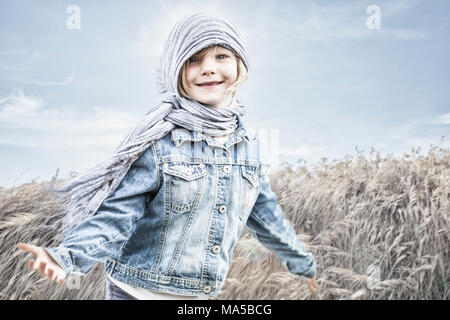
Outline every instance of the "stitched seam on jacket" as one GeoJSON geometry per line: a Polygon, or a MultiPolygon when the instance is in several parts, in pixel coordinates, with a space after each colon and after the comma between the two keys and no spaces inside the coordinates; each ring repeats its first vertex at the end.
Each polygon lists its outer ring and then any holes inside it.
{"type": "Polygon", "coordinates": [[[159,158],[161,158],[159,145],[160,141],[159,140],[151,144],[154,152],[153,155],[154,159],[156,168],[157,169],[158,185],[156,190],[159,190],[162,184],[160,172],[160,167],[159,169],[160,163],[159,158]],[[158,144],[158,146],[155,145],[158,144]]]}
{"type": "MultiPolygon", "coordinates": [[[[86,255],[91,254],[97,250],[101,249],[99,248],[104,248],[104,245],[112,242],[117,240],[119,237],[124,236],[125,238],[124,243],[126,243],[127,237],[131,230],[133,230],[133,225],[136,220],[140,219],[140,217],[138,217],[131,220],[131,228],[124,233],[125,234],[119,233],[119,235],[118,236],[109,241],[104,242],[100,244],[97,248],[93,249],[92,250],[87,252],[86,255]]],[[[124,245],[123,243],[122,246],[124,245]]]]}

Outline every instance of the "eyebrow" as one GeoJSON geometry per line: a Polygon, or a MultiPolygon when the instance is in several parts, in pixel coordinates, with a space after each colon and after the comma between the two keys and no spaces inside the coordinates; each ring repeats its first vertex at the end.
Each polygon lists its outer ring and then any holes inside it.
{"type": "MultiPolygon", "coordinates": [[[[230,55],[233,54],[229,51],[225,49],[218,49],[214,52],[217,54],[226,54],[230,55]]],[[[192,57],[197,57],[201,55],[205,55],[205,53],[199,54],[201,53],[196,53],[191,56],[192,57]]]]}
{"type": "Polygon", "coordinates": [[[220,52],[231,53],[231,50],[221,47],[220,47],[218,48],[217,48],[216,52],[220,52]]]}

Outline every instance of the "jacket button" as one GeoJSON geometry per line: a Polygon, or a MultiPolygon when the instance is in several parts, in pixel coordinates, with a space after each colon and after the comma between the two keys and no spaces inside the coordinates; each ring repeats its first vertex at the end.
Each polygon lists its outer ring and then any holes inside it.
{"type": "Polygon", "coordinates": [[[223,205],[219,207],[219,212],[223,214],[226,213],[227,207],[224,205],[223,205]]]}
{"type": "Polygon", "coordinates": [[[209,293],[211,291],[211,287],[210,286],[207,286],[203,287],[203,292],[205,293],[209,293]]]}
{"type": "Polygon", "coordinates": [[[226,173],[230,173],[231,171],[231,167],[229,165],[225,165],[227,166],[223,167],[223,171],[226,173]]]}
{"type": "Polygon", "coordinates": [[[216,245],[212,247],[212,251],[216,254],[217,254],[219,253],[221,248],[220,247],[219,245],[216,245]]]}

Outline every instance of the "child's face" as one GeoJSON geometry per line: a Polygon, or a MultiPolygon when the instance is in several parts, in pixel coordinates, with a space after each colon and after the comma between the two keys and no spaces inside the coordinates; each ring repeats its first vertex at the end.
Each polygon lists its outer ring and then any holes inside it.
{"type": "Polygon", "coordinates": [[[215,108],[225,107],[226,100],[226,89],[230,87],[237,79],[237,59],[232,51],[222,47],[211,47],[201,59],[195,54],[189,58],[186,68],[186,76],[187,88],[184,89],[188,95],[201,103],[210,105],[215,108]],[[200,85],[209,82],[220,82],[213,85],[200,85]]]}

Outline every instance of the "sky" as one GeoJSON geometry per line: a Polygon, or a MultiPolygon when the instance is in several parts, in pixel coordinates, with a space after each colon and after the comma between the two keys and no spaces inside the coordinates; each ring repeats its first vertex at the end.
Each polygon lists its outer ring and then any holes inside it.
{"type": "Polygon", "coordinates": [[[370,157],[370,150],[399,157],[420,147],[424,155],[431,145],[450,148],[450,40],[449,2],[444,0],[382,0],[358,1],[342,0],[278,1],[270,0],[184,1],[166,0],[65,1],[0,0],[0,187],[18,186],[27,182],[49,180],[59,168],[59,177],[64,177],[71,171],[81,172],[94,166],[108,157],[124,137],[159,100],[156,73],[164,42],[173,25],[182,16],[197,11],[218,12],[239,29],[245,45],[249,62],[249,78],[238,90],[237,97],[246,107],[245,123],[248,128],[265,140],[273,165],[293,164],[314,165],[323,159],[337,160],[362,153],[370,157]]]}

